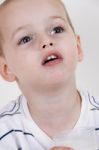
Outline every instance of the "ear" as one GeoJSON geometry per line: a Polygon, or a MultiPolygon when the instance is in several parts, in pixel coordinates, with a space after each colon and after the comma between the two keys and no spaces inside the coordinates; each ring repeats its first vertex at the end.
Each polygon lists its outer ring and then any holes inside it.
{"type": "Polygon", "coordinates": [[[11,71],[6,62],[5,58],[0,56],[0,73],[3,78],[7,81],[11,82],[15,81],[16,77],[15,76],[11,71]]]}
{"type": "Polygon", "coordinates": [[[79,62],[83,60],[83,55],[84,57],[83,51],[81,46],[80,37],[79,35],[76,35],[77,47],[78,59],[79,62]]]}

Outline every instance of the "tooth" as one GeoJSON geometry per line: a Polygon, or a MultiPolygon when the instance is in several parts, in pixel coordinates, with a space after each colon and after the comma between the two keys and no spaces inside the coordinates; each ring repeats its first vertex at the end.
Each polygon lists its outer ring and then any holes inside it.
{"type": "Polygon", "coordinates": [[[56,56],[52,55],[51,57],[52,59],[56,58],[56,56]]]}
{"type": "Polygon", "coordinates": [[[50,56],[46,59],[49,60],[51,59],[51,56],[50,56]]]}
{"type": "Polygon", "coordinates": [[[52,56],[48,56],[47,60],[53,59],[57,57],[54,55],[50,55],[52,56]]]}

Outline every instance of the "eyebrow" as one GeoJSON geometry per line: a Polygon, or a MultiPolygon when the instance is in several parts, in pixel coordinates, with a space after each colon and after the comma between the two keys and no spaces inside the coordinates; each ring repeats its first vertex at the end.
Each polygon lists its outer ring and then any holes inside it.
{"type": "Polygon", "coordinates": [[[16,34],[18,32],[30,26],[31,25],[28,24],[21,26],[16,29],[13,33],[12,36],[12,40],[13,38],[16,34]]]}
{"type": "Polygon", "coordinates": [[[57,16],[52,16],[48,18],[53,19],[60,19],[66,22],[67,22],[67,19],[63,18],[65,17],[57,16]]]}
{"type": "MultiPolygon", "coordinates": [[[[31,25],[28,24],[21,26],[16,29],[12,35],[12,38],[10,39],[14,39],[13,38],[16,34],[18,32],[25,29],[26,28],[30,26],[31,25]]],[[[50,16],[49,19],[55,20],[53,19],[58,19],[62,20],[67,23],[67,20],[64,18],[60,16],[50,16]]]]}

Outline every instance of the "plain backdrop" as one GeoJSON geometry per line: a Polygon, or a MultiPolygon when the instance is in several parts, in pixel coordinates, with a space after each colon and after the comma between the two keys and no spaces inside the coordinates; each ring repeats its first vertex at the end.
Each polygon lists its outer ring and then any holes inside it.
{"type": "MultiPolygon", "coordinates": [[[[64,0],[65,3],[72,21],[75,27],[76,33],[80,35],[82,47],[84,51],[84,58],[83,62],[78,65],[76,75],[77,73],[77,86],[81,88],[87,89],[96,95],[99,96],[99,0],[64,0]]],[[[5,81],[0,77],[0,108],[4,106],[6,104],[11,100],[13,100],[21,93],[16,83],[9,83],[5,81]]]]}

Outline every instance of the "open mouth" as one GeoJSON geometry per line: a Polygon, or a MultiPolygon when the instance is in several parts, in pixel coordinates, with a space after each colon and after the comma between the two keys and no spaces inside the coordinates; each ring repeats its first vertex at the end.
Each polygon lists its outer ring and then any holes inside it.
{"type": "Polygon", "coordinates": [[[42,65],[45,66],[50,66],[55,65],[61,62],[63,59],[60,53],[54,52],[50,52],[52,53],[47,54],[44,58],[42,62],[42,65]]]}

